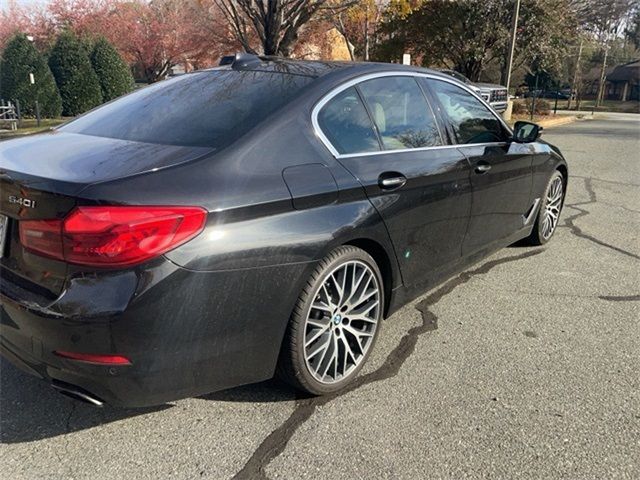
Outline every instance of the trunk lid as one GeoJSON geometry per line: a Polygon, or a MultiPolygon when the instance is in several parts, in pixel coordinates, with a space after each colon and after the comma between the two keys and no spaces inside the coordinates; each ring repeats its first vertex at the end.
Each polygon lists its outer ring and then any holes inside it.
{"type": "Polygon", "coordinates": [[[190,161],[212,152],[214,148],[168,145],[147,143],[58,131],[54,131],[44,134],[0,142],[0,174],[12,172],[31,177],[28,186],[44,190],[56,189],[56,193],[72,195],[79,193],[86,185],[112,180],[171,166],[190,161]]]}
{"type": "Polygon", "coordinates": [[[19,221],[24,220],[51,219],[62,218],[78,204],[96,203],[82,198],[82,192],[87,186],[160,169],[197,159],[211,152],[213,148],[161,145],[55,131],[50,133],[0,142],[0,214],[7,217],[4,248],[0,255],[1,293],[14,297],[16,292],[24,299],[25,295],[34,296],[33,301],[42,304],[53,300],[63,292],[68,270],[67,265],[63,262],[33,254],[23,248],[19,239],[19,221]]]}

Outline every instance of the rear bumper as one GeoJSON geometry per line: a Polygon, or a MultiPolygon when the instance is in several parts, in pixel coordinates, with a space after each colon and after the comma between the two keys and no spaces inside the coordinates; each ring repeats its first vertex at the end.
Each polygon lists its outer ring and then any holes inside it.
{"type": "Polygon", "coordinates": [[[50,306],[38,306],[7,295],[4,287],[0,296],[0,353],[24,371],[50,382],[62,382],[76,386],[111,405],[126,407],[148,406],[266,379],[273,376],[284,331],[301,285],[313,264],[285,265],[237,271],[191,272],[162,259],[157,265],[134,274],[135,282],[119,274],[94,275],[89,282],[70,283],[61,297],[50,306]],[[132,365],[110,366],[91,364],[56,356],[55,351],[123,355],[131,360],[132,365]]]}
{"type": "MultiPolygon", "coordinates": [[[[74,386],[109,404],[126,407],[143,406],[163,402],[158,396],[146,394],[128,371],[124,371],[119,367],[110,371],[110,367],[94,365],[68,361],[56,356],[51,352],[44,352],[40,354],[31,349],[27,350],[16,345],[8,339],[3,326],[3,334],[0,338],[0,354],[10,362],[24,372],[42,379],[50,383],[62,383],[74,386]],[[158,397],[158,402],[153,400],[158,397]]],[[[2,316],[10,315],[11,310],[7,311],[2,306],[2,316]]],[[[33,342],[37,343],[41,340],[32,337],[33,342]]]]}

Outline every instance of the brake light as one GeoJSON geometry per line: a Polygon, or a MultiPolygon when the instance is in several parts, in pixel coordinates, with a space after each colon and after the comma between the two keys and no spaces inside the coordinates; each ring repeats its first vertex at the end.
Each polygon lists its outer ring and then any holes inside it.
{"type": "Polygon", "coordinates": [[[21,244],[27,249],[39,254],[77,264],[91,266],[131,266],[158,256],[188,241],[199,234],[203,230],[207,211],[198,207],[166,207],[110,206],[76,207],[64,220],[21,220],[19,229],[21,244]]]}

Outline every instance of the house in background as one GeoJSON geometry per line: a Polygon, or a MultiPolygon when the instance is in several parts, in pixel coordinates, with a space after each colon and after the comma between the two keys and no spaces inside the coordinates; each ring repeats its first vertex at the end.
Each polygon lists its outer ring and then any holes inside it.
{"type": "MultiPolygon", "coordinates": [[[[640,101],[640,58],[632,61],[610,67],[606,70],[605,83],[604,98],[608,100],[629,101],[640,101]]],[[[588,71],[584,73],[583,77],[585,98],[595,98],[599,88],[601,70],[599,66],[594,66],[588,71]]]]}
{"type": "Polygon", "coordinates": [[[631,62],[616,66],[606,75],[606,81],[605,98],[615,100],[627,101],[628,100],[640,100],[640,58],[631,62]]]}
{"type": "Polygon", "coordinates": [[[331,28],[323,32],[319,32],[308,40],[299,44],[296,48],[292,56],[299,59],[312,60],[349,61],[351,59],[346,39],[342,36],[336,28],[331,28]]]}

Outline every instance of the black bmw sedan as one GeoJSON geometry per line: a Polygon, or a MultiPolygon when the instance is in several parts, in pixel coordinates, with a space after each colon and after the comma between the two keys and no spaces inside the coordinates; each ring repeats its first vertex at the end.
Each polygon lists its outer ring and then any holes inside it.
{"type": "Polygon", "coordinates": [[[146,406],[279,376],[298,388],[316,395],[338,391],[354,379],[372,350],[383,319],[416,296],[497,249],[523,239],[540,246],[550,239],[557,225],[567,185],[567,165],[558,149],[540,140],[540,127],[520,122],[513,131],[469,88],[447,75],[420,68],[388,64],[301,62],[239,54],[222,67],[172,78],[113,101],[53,131],[0,143],[1,353],[13,363],[70,396],[98,405],[146,406]]]}

